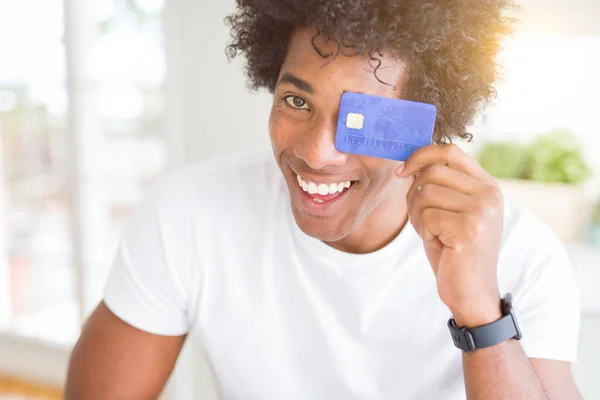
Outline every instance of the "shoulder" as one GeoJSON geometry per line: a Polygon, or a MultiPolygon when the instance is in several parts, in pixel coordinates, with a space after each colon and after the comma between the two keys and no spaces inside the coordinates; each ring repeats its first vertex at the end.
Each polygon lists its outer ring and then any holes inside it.
{"type": "Polygon", "coordinates": [[[580,310],[579,291],[575,274],[564,246],[548,225],[540,221],[532,214],[508,204],[505,214],[504,237],[498,268],[498,283],[501,294],[512,293],[516,311],[523,335],[521,343],[528,357],[568,361],[576,360],[580,310]]]}
{"type": "Polygon", "coordinates": [[[576,291],[576,282],[574,273],[564,245],[548,225],[535,217],[531,212],[518,208],[509,202],[505,207],[504,228],[503,240],[499,262],[499,283],[505,287],[506,291],[525,291],[532,285],[546,285],[548,289],[554,289],[561,286],[574,292],[576,291]]]}
{"type": "Polygon", "coordinates": [[[157,180],[148,191],[148,195],[161,203],[183,206],[186,202],[196,209],[199,205],[230,206],[238,206],[244,203],[265,199],[270,192],[281,188],[284,183],[280,172],[275,162],[273,155],[267,152],[254,152],[252,153],[237,153],[213,158],[184,167],[176,171],[167,174],[157,180]]]}
{"type": "Polygon", "coordinates": [[[193,182],[200,182],[210,180],[235,179],[255,177],[258,173],[260,178],[266,175],[272,178],[277,176],[274,174],[279,172],[272,154],[266,151],[257,151],[255,152],[241,152],[218,156],[185,167],[180,170],[173,173],[170,176],[175,179],[186,179],[193,182]]]}
{"type": "Polygon", "coordinates": [[[520,254],[533,253],[557,247],[562,248],[562,244],[558,238],[547,224],[541,221],[532,213],[524,209],[519,208],[512,203],[508,202],[505,206],[504,214],[503,251],[511,252],[511,256],[516,253],[520,254]]]}
{"type": "Polygon", "coordinates": [[[214,158],[190,165],[159,178],[148,190],[140,208],[146,208],[146,215],[151,211],[161,222],[161,229],[174,231],[178,236],[187,231],[209,236],[220,230],[228,230],[231,235],[231,226],[253,226],[255,231],[274,208],[274,203],[283,200],[287,192],[285,182],[272,154],[268,152],[254,152],[233,154],[214,158]]]}

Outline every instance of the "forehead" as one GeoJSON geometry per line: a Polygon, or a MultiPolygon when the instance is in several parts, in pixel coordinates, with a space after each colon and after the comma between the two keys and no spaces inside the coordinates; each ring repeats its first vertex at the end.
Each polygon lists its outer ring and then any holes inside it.
{"type": "Polygon", "coordinates": [[[404,83],[407,77],[407,70],[404,63],[384,52],[383,55],[375,54],[376,60],[370,60],[368,56],[362,55],[352,55],[352,48],[340,49],[336,41],[331,40],[327,41],[324,37],[318,36],[315,28],[309,27],[296,30],[290,40],[285,59],[280,72],[280,77],[286,73],[291,73],[296,76],[311,83],[316,93],[325,91],[336,92],[350,91],[389,97],[399,97],[404,83]],[[330,55],[326,59],[321,55],[330,55]]]}

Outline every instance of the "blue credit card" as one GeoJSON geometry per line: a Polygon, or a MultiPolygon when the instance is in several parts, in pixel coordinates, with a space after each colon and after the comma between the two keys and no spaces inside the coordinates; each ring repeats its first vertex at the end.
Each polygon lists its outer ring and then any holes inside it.
{"type": "Polygon", "coordinates": [[[340,152],[404,161],[417,149],[431,144],[433,135],[437,111],[434,105],[398,99],[347,92],[342,95],[336,134],[335,147],[340,152]]]}

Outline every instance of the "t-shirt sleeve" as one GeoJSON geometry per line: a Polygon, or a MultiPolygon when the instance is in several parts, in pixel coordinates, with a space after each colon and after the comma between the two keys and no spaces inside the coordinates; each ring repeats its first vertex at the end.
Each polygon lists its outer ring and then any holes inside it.
{"type": "Polygon", "coordinates": [[[127,225],[105,287],[104,296],[104,303],[117,317],[136,328],[153,334],[175,336],[185,334],[189,328],[188,307],[190,294],[191,270],[193,262],[193,244],[191,238],[191,217],[185,204],[189,199],[184,184],[173,178],[164,178],[148,190],[142,202],[133,213],[127,225]]]}
{"type": "Polygon", "coordinates": [[[521,274],[513,275],[513,292],[516,314],[523,336],[521,342],[527,357],[573,362],[577,361],[577,348],[580,320],[580,305],[579,292],[573,268],[563,245],[550,229],[545,225],[535,221],[534,228],[522,236],[516,234],[515,241],[520,250],[514,250],[522,255],[521,262],[526,265],[521,274]]]}

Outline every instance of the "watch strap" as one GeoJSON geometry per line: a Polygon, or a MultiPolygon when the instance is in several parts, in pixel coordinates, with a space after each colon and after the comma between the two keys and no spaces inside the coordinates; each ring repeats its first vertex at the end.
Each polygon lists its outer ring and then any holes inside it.
{"type": "Polygon", "coordinates": [[[521,333],[514,313],[512,309],[512,298],[509,293],[502,301],[503,317],[495,322],[474,328],[458,327],[455,320],[452,317],[448,322],[448,326],[455,346],[464,351],[469,353],[475,350],[493,346],[502,342],[513,338],[517,340],[521,340],[521,333]]]}

